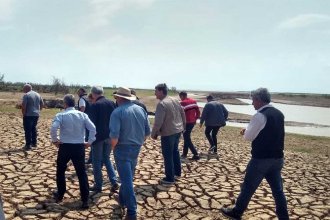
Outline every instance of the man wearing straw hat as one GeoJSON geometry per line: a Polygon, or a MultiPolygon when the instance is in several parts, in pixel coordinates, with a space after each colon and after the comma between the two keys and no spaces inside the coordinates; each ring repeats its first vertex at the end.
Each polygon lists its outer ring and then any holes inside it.
{"type": "Polygon", "coordinates": [[[118,104],[118,106],[111,115],[110,122],[110,131],[111,145],[114,152],[114,156],[121,183],[118,202],[120,206],[127,209],[127,211],[125,219],[137,219],[137,204],[133,186],[133,180],[138,156],[142,145],[146,139],[150,134],[150,128],[147,114],[143,108],[130,101],[137,99],[133,94],[132,96],[130,89],[124,87],[120,87],[115,94],[113,94],[118,104]]]}

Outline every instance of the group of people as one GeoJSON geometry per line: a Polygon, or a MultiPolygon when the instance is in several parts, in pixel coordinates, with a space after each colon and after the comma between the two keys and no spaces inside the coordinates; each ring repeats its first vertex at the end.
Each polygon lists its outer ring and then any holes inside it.
{"type": "MultiPolygon", "coordinates": [[[[179,93],[181,102],[169,96],[166,83],[155,86],[155,95],[159,102],[156,107],[154,124],[151,130],[146,108],[141,107],[141,102],[136,100],[136,94],[126,87],[120,87],[113,95],[116,103],[104,97],[102,86],[92,86],[91,93],[87,98],[86,92],[82,87],[79,91],[78,111],[75,107],[75,97],[70,94],[64,95],[64,110],[55,116],[51,128],[51,141],[58,149],[56,179],[57,189],[54,193],[55,202],[61,202],[66,191],[65,172],[69,159],[73,163],[79,182],[82,204],[82,208],[88,209],[89,191],[101,192],[103,183],[102,168],[104,163],[111,184],[110,191],[114,194],[119,188],[119,194],[117,200],[120,206],[127,209],[126,219],[137,219],[137,204],[133,184],[134,175],[138,157],[141,147],[149,135],[156,140],[160,135],[161,149],[164,160],[165,177],[160,180],[160,184],[173,184],[181,175],[181,159],[187,158],[188,148],[193,155],[191,160],[199,160],[200,156],[191,139],[191,134],[198,118],[200,118],[200,126],[205,125],[205,134],[210,144],[209,149],[210,154],[217,154],[217,134],[220,128],[226,125],[228,111],[222,104],[214,100],[211,95],[207,96],[207,102],[201,115],[196,100],[187,97],[186,91],[179,93]],[[85,150],[91,146],[91,159],[93,167],[94,181],[94,186],[89,187],[85,163],[85,150]],[[112,150],[120,180],[120,188],[110,157],[112,150]],[[184,141],[182,156],[179,152],[179,141],[182,132],[184,141]]],[[[241,134],[247,140],[252,141],[252,157],[247,167],[241,191],[233,208],[224,207],[220,210],[224,215],[234,219],[240,219],[256,189],[264,178],[268,181],[274,197],[276,206],[276,213],[279,219],[288,219],[287,203],[283,190],[281,171],[283,166],[284,134],[284,117],[281,112],[269,104],[271,100],[269,91],[263,87],[251,92],[252,103],[257,112],[252,118],[247,128],[242,130],[241,134]]],[[[37,146],[37,137],[36,126],[43,101],[39,94],[33,91],[31,85],[27,84],[23,89],[26,94],[24,95],[22,109],[26,143],[23,149],[27,150],[37,146]]]]}

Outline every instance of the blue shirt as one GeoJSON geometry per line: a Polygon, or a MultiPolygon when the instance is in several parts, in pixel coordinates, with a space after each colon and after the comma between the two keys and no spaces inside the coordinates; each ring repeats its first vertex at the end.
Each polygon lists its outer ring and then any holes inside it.
{"type": "Polygon", "coordinates": [[[118,146],[122,145],[137,146],[141,146],[144,142],[146,136],[150,135],[150,126],[147,114],[143,109],[143,108],[131,102],[126,103],[118,107],[112,112],[109,125],[110,129],[110,138],[118,139],[118,146]]]}
{"type": "Polygon", "coordinates": [[[80,144],[84,143],[85,135],[85,128],[89,130],[89,136],[88,143],[92,144],[95,140],[96,130],[95,126],[89,118],[87,114],[74,109],[74,107],[69,107],[71,108],[67,108],[62,112],[58,113],[53,120],[50,133],[51,135],[52,142],[58,141],[57,130],[60,129],[60,136],[59,141],[63,143],[80,144]]]}
{"type": "Polygon", "coordinates": [[[22,104],[25,108],[26,111],[24,116],[39,116],[40,112],[40,107],[43,106],[43,100],[39,94],[37,92],[33,91],[29,91],[24,95],[22,100],[22,104]]]}

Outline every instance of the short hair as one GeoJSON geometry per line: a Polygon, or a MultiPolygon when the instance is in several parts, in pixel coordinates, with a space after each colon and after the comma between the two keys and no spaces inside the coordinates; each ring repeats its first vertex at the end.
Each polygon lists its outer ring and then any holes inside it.
{"type": "Polygon", "coordinates": [[[78,91],[80,91],[84,93],[85,94],[86,94],[86,90],[83,88],[79,88],[78,91]]]}
{"type": "Polygon", "coordinates": [[[179,94],[179,96],[187,97],[187,92],[185,91],[181,91],[179,94]]]}
{"type": "Polygon", "coordinates": [[[91,93],[98,95],[102,95],[104,91],[102,86],[93,86],[91,89],[91,93]]]}
{"type": "Polygon", "coordinates": [[[258,89],[251,91],[251,97],[255,99],[259,100],[265,103],[270,103],[271,101],[271,96],[267,88],[258,88],[258,89]]]}
{"type": "Polygon", "coordinates": [[[23,89],[27,89],[27,91],[31,91],[32,89],[32,88],[31,84],[27,83],[23,86],[23,89]]]}
{"type": "Polygon", "coordinates": [[[64,103],[69,107],[74,107],[75,105],[75,100],[74,95],[70,94],[66,94],[63,99],[64,103]]]}
{"type": "Polygon", "coordinates": [[[209,95],[205,98],[208,100],[213,100],[214,99],[213,95],[209,95]]]}
{"type": "Polygon", "coordinates": [[[167,87],[166,83],[162,83],[155,86],[155,88],[156,90],[161,91],[162,91],[164,95],[167,95],[168,91],[168,87],[167,87]]]}

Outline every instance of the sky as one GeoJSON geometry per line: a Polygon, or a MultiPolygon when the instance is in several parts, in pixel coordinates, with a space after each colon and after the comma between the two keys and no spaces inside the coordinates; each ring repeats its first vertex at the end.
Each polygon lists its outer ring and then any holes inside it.
{"type": "Polygon", "coordinates": [[[272,92],[294,92],[330,94],[330,0],[175,0],[10,0],[0,0],[0,73],[5,75],[5,81],[18,82],[51,83],[53,75],[68,84],[114,86],[123,86],[135,88],[153,88],[156,84],[165,82],[170,87],[174,87],[179,90],[230,91],[248,91],[261,87],[266,87],[272,92]]]}

